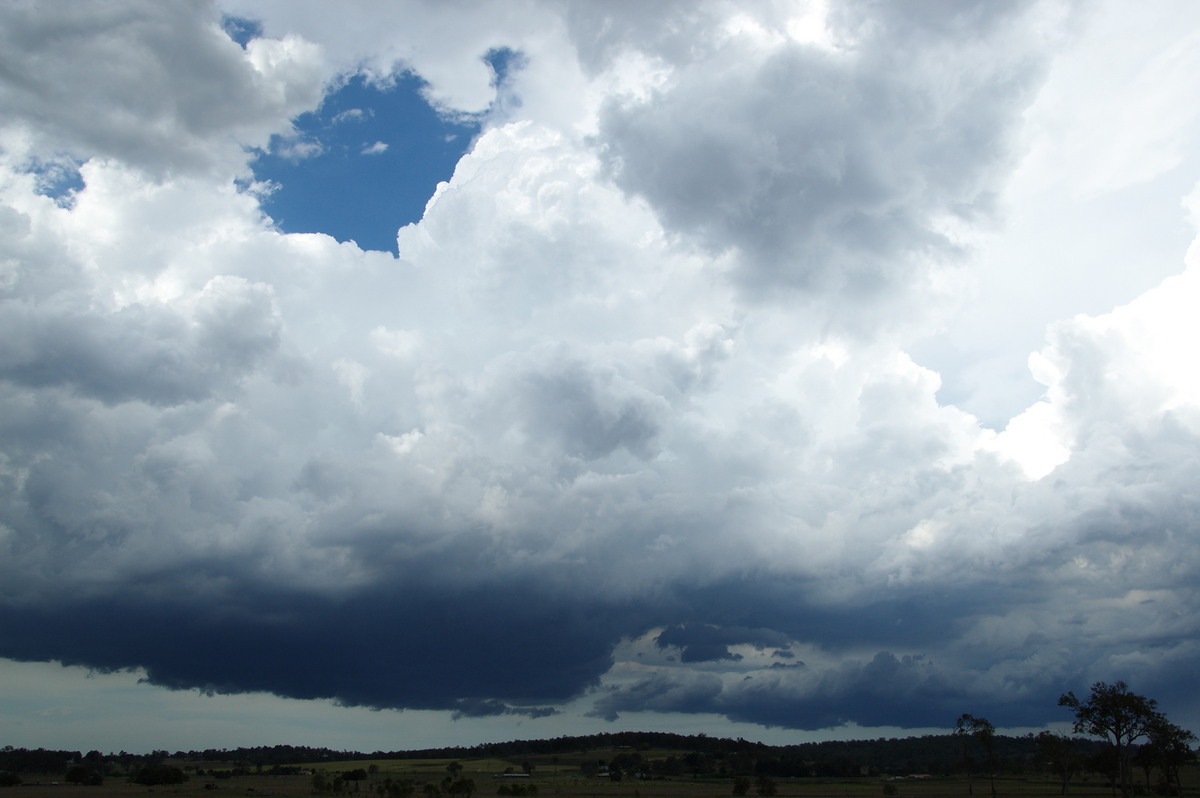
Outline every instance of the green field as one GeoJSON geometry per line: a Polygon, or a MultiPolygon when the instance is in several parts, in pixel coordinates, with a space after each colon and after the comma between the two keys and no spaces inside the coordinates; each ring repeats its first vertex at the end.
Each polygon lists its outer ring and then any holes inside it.
{"type": "MultiPolygon", "coordinates": [[[[559,757],[534,756],[512,760],[498,759],[460,760],[460,778],[470,778],[475,784],[474,798],[492,798],[502,785],[537,786],[537,798],[723,798],[732,794],[732,779],[682,777],[664,780],[625,780],[616,782],[600,777],[584,778],[578,767],[582,761],[610,758],[617,752],[600,750],[559,757]],[[509,780],[496,778],[507,769],[520,773],[526,761],[535,766],[531,777],[509,780]]],[[[313,775],[245,775],[219,779],[189,771],[189,780],[181,785],[146,787],[111,778],[102,785],[93,787],[62,784],[59,776],[40,779],[26,776],[26,784],[0,789],[0,798],[52,797],[97,798],[132,795],[313,796],[313,775]]],[[[866,777],[854,779],[775,779],[778,798],[885,798],[885,789],[895,788],[889,798],[934,798],[969,795],[966,778],[954,777],[891,781],[866,777]]],[[[439,784],[448,774],[449,759],[384,759],[313,763],[302,767],[330,774],[376,766],[365,781],[345,781],[339,794],[343,796],[376,796],[386,780],[411,780],[415,789],[414,798],[425,798],[423,784],[439,784]]],[[[996,779],[997,795],[1003,798],[1052,798],[1059,795],[1059,783],[1043,776],[996,779]]],[[[1111,798],[1112,790],[1094,778],[1072,781],[1069,795],[1078,798],[1111,798]]],[[[1184,769],[1185,796],[1200,794],[1200,768],[1193,766],[1184,769]]],[[[990,798],[988,780],[975,777],[973,787],[976,798],[990,798]]],[[[681,752],[653,751],[642,754],[657,757],[681,752]]],[[[747,798],[758,798],[753,786],[747,798]]]]}

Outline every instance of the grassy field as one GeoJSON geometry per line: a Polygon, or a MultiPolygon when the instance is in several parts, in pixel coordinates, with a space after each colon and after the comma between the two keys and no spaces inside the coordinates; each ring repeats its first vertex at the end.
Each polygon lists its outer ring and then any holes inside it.
{"type": "MultiPolygon", "coordinates": [[[[476,784],[475,798],[491,798],[505,781],[495,777],[509,767],[519,773],[525,760],[536,766],[531,778],[518,780],[523,785],[537,785],[539,798],[724,798],[732,793],[732,780],[683,777],[667,780],[613,782],[603,778],[584,778],[575,762],[554,762],[544,756],[514,761],[497,759],[463,760],[460,777],[472,779],[476,784]]],[[[110,777],[103,785],[90,787],[59,783],[62,777],[43,777],[40,784],[31,783],[38,777],[26,776],[26,784],[0,789],[0,798],[58,798],[101,798],[132,795],[227,796],[314,796],[312,775],[278,776],[248,775],[219,779],[189,772],[189,780],[181,785],[146,787],[110,777]]],[[[855,779],[776,779],[777,798],[940,798],[968,796],[967,780],[957,777],[894,781],[866,777],[855,779]],[[889,797],[885,790],[894,787],[895,791],[889,797]]],[[[367,781],[347,782],[339,795],[366,798],[377,795],[376,788],[386,780],[412,779],[417,789],[414,798],[424,798],[423,783],[439,783],[447,774],[448,760],[407,759],[316,763],[306,767],[332,774],[376,765],[367,781]]],[[[997,779],[996,787],[999,798],[1052,798],[1060,793],[1057,781],[1039,777],[997,779]]],[[[1069,793],[1074,798],[1111,798],[1112,792],[1097,779],[1073,781],[1069,793]]],[[[1184,771],[1185,795],[1200,795],[1200,769],[1194,766],[1184,771]]],[[[973,794],[979,798],[991,798],[988,782],[975,778],[973,794]]],[[[605,752],[589,752],[588,757],[602,758],[605,752]]],[[[758,798],[752,787],[748,798],[758,798]]]]}

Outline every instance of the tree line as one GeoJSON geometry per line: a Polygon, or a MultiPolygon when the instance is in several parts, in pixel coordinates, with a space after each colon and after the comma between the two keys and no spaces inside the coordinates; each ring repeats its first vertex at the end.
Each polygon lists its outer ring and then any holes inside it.
{"type": "MultiPolygon", "coordinates": [[[[1133,773],[1135,767],[1143,771],[1146,791],[1150,791],[1152,775],[1158,775],[1158,793],[1182,795],[1180,771],[1183,765],[1195,760],[1197,739],[1192,732],[1173,723],[1158,708],[1157,701],[1132,692],[1122,680],[1111,684],[1095,682],[1087,698],[1081,699],[1072,691],[1060,695],[1058,706],[1069,709],[1074,717],[1073,732],[1100,739],[1100,746],[1085,747],[1079,739],[1045,730],[1033,737],[1039,756],[1060,778],[1060,794],[1066,795],[1071,779],[1082,770],[1101,774],[1125,798],[1135,793],[1133,773]]],[[[996,796],[995,775],[997,770],[995,728],[987,719],[964,713],[956,722],[954,736],[960,741],[969,794],[973,794],[972,774],[974,761],[968,746],[969,739],[983,749],[992,797],[996,796]]]]}

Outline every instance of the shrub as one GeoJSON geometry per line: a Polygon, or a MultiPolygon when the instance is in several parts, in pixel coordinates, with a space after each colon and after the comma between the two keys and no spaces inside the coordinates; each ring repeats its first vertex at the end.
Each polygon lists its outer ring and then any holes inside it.
{"type": "Polygon", "coordinates": [[[149,786],[167,784],[181,784],[188,778],[181,769],[174,766],[162,764],[149,764],[141,768],[131,781],[135,783],[149,786]]]}
{"type": "Polygon", "coordinates": [[[100,786],[103,782],[103,777],[99,772],[93,771],[81,764],[76,764],[70,766],[67,770],[64,778],[65,782],[91,786],[100,786]]]}

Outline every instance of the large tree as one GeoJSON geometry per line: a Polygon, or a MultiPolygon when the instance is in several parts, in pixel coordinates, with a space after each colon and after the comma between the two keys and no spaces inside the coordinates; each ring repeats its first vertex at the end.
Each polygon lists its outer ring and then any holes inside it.
{"type": "Polygon", "coordinates": [[[1131,791],[1130,758],[1135,741],[1147,737],[1153,727],[1162,717],[1157,711],[1157,701],[1131,692],[1122,680],[1110,685],[1099,681],[1092,685],[1091,693],[1086,700],[1079,700],[1072,691],[1059,697],[1058,704],[1072,710],[1075,716],[1074,731],[1100,737],[1108,741],[1113,746],[1117,767],[1117,773],[1122,795],[1128,798],[1131,791]]]}
{"type": "Polygon", "coordinates": [[[1060,795],[1066,795],[1070,781],[1081,765],[1082,757],[1076,748],[1074,740],[1066,735],[1044,730],[1037,735],[1036,739],[1039,754],[1048,765],[1057,773],[1061,782],[1060,795]]]}
{"type": "Polygon", "coordinates": [[[1196,758],[1194,749],[1197,739],[1192,732],[1168,721],[1165,716],[1159,715],[1157,719],[1151,724],[1147,732],[1148,742],[1142,746],[1149,764],[1159,768],[1169,791],[1174,787],[1182,796],[1182,786],[1179,775],[1179,771],[1182,765],[1196,758]]]}
{"type": "Polygon", "coordinates": [[[992,723],[985,718],[976,717],[964,712],[957,720],[954,734],[961,738],[968,783],[968,792],[973,795],[973,787],[971,777],[971,760],[967,748],[967,736],[973,737],[984,745],[987,756],[992,797],[996,795],[994,776],[994,764],[993,741],[995,729],[992,723]]]}

